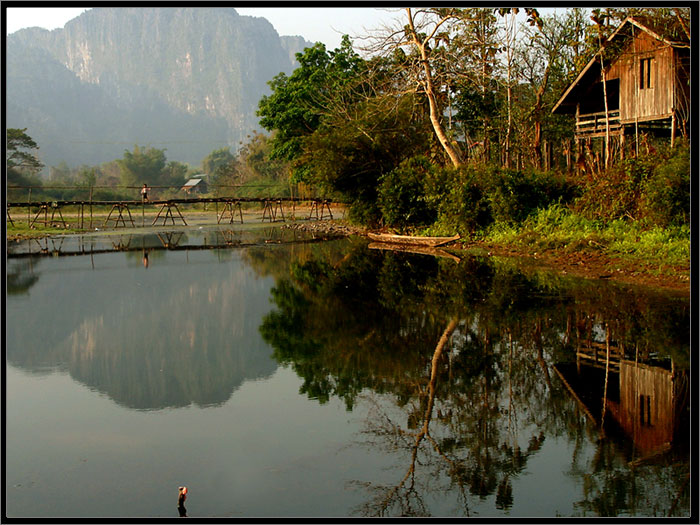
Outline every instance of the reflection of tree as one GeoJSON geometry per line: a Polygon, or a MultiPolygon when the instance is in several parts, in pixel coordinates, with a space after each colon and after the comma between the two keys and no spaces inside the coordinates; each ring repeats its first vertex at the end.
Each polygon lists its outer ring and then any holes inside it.
{"type": "Polygon", "coordinates": [[[30,288],[40,279],[35,267],[39,261],[32,261],[32,258],[23,260],[8,260],[6,271],[6,290],[9,295],[19,295],[28,293],[30,288]]]}
{"type": "Polygon", "coordinates": [[[367,485],[373,493],[371,500],[358,511],[365,515],[424,515],[430,512],[424,502],[424,495],[454,490],[461,507],[461,514],[470,515],[470,495],[483,499],[494,494],[496,509],[507,510],[512,506],[513,499],[511,479],[523,471],[530,456],[539,450],[544,440],[544,433],[535,430],[523,451],[512,426],[514,415],[514,392],[504,388],[509,377],[499,377],[493,349],[471,339],[475,334],[460,338],[458,333],[466,328],[453,318],[443,333],[430,363],[430,376],[426,386],[416,394],[419,398],[421,425],[411,424],[415,408],[409,414],[408,430],[393,421],[376,403],[368,420],[367,431],[390,442],[394,449],[410,450],[409,467],[401,480],[395,486],[367,485]],[[462,377],[459,372],[475,361],[471,380],[463,383],[463,390],[449,380],[462,377]],[[456,332],[449,346],[445,348],[449,335],[456,332]],[[463,341],[471,341],[470,346],[462,346],[463,341]],[[416,480],[419,465],[421,481],[416,480]],[[508,399],[500,397],[507,391],[508,399]]]}
{"type": "Polygon", "coordinates": [[[428,383],[428,393],[427,404],[423,417],[423,425],[417,434],[411,447],[411,460],[409,468],[402,480],[386,494],[378,504],[377,515],[384,516],[391,503],[395,500],[402,510],[401,515],[424,515],[426,510],[424,505],[415,489],[415,476],[416,462],[420,445],[425,438],[439,451],[439,446],[429,433],[429,427],[433,412],[437,385],[438,371],[438,364],[450,337],[457,325],[457,318],[452,318],[438,341],[431,363],[430,379],[428,383]],[[412,510],[414,506],[411,502],[415,500],[418,504],[419,512],[412,510]],[[401,496],[400,492],[404,489],[405,495],[401,496]]]}
{"type": "Polygon", "coordinates": [[[667,460],[659,459],[647,465],[630,464],[620,452],[615,443],[608,439],[598,439],[592,459],[584,464],[578,458],[574,458],[569,474],[583,480],[583,498],[574,504],[580,515],[609,516],[629,515],[668,516],[685,516],[690,506],[690,474],[687,459],[671,458],[667,460]]]}
{"type": "MultiPolygon", "coordinates": [[[[687,322],[687,311],[668,306],[664,300],[614,288],[606,291],[606,303],[600,303],[601,287],[567,287],[471,258],[457,265],[450,261],[370,251],[356,245],[345,257],[330,264],[323,256],[290,263],[288,272],[280,271],[271,296],[277,309],[266,316],[260,330],[280,363],[290,366],[303,379],[302,392],[321,402],[339,396],[350,409],[360,403],[370,404],[364,436],[373,447],[380,446],[401,465],[396,483],[356,482],[370,493],[370,500],[357,510],[364,515],[430,515],[439,494],[450,493],[459,504],[458,515],[469,515],[475,504],[491,497],[496,510],[507,513],[514,501],[513,483],[527,468],[528,459],[541,449],[547,435],[569,436],[577,455],[597,439],[596,429],[586,425],[560,382],[549,372],[553,362],[572,358],[577,339],[590,337],[609,319],[613,337],[632,346],[650,342],[651,332],[640,332],[638,318],[651,319],[656,308],[667,308],[668,320],[655,321],[656,335],[682,354],[683,342],[673,330],[687,322]],[[435,350],[435,341],[446,341],[435,350]]],[[[632,475],[620,477],[622,486],[631,488],[632,475]]],[[[598,506],[601,513],[614,507],[598,506]]]]}

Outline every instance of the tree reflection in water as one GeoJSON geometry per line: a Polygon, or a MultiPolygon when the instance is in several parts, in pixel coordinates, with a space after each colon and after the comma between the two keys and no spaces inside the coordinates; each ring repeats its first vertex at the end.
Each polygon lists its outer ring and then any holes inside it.
{"type": "Polygon", "coordinates": [[[541,274],[526,275],[514,268],[475,258],[454,261],[370,251],[359,241],[347,255],[304,253],[300,259],[281,266],[269,250],[250,254],[256,266],[279,276],[271,297],[277,309],[266,316],[260,329],[279,363],[290,366],[303,381],[301,392],[322,403],[338,396],[351,411],[360,401],[369,407],[364,435],[367,446],[378,447],[404,465],[395,482],[354,482],[354,486],[367,491],[370,499],[356,511],[367,516],[420,516],[433,514],[431,507],[448,493],[459,506],[455,515],[473,516],[474,503],[492,498],[498,512],[508,512],[514,503],[513,481],[525,471],[529,460],[540,451],[547,436],[566,436],[575,446],[569,475],[582,480],[584,492],[574,511],[586,515],[631,515],[683,514],[689,510],[687,483],[688,455],[648,468],[629,467],[637,452],[619,435],[614,440],[581,417],[583,412],[551,370],[555,363],[573,363],[584,340],[599,337],[601,328],[607,325],[616,344],[687,367],[689,321],[688,300],[633,292],[610,283],[568,282],[541,274]],[[589,442],[598,442],[598,452],[591,461],[578,452],[589,442]]]}

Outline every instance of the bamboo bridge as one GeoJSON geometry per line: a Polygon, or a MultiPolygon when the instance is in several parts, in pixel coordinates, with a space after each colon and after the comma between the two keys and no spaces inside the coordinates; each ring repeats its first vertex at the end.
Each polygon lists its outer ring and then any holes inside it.
{"type": "Polygon", "coordinates": [[[277,222],[286,220],[283,204],[292,205],[292,217],[297,204],[310,203],[309,220],[313,219],[320,220],[333,218],[330,199],[289,197],[205,197],[203,198],[179,198],[163,200],[130,200],[108,201],[82,200],[57,200],[37,202],[7,202],[7,222],[14,225],[14,221],[10,214],[10,208],[27,208],[27,222],[31,228],[37,223],[50,226],[68,227],[61,210],[69,206],[78,207],[79,227],[83,229],[85,222],[85,209],[89,208],[89,223],[91,228],[93,224],[93,207],[99,206],[111,208],[102,226],[127,227],[127,222],[133,227],[137,227],[131,212],[138,208],[142,210],[142,218],[146,206],[161,206],[150,226],[156,225],[160,220],[164,226],[170,221],[173,226],[178,221],[187,226],[187,222],[178,205],[215,203],[218,224],[227,219],[229,225],[235,222],[243,223],[242,204],[259,203],[263,205],[262,221],[277,222]],[[31,210],[36,210],[32,219],[31,210]],[[219,213],[219,204],[223,205],[219,213]]]}

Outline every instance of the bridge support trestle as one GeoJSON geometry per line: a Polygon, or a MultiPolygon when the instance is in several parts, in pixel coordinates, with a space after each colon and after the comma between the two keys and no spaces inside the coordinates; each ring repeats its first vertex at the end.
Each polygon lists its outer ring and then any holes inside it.
{"type": "Polygon", "coordinates": [[[43,213],[44,217],[43,221],[42,221],[45,227],[48,225],[52,226],[57,225],[67,228],[67,225],[64,220],[61,213],[60,209],[60,205],[56,202],[52,202],[51,204],[41,204],[34,218],[30,224],[30,228],[35,224],[41,214],[43,213]],[[48,211],[49,205],[52,209],[51,220],[48,219],[48,211]],[[60,222],[54,218],[57,212],[60,218],[60,222]]]}
{"type": "Polygon", "coordinates": [[[243,224],[243,219],[242,214],[241,205],[240,201],[236,200],[227,200],[222,211],[217,220],[217,224],[220,224],[225,214],[228,212],[230,219],[228,224],[232,224],[234,221],[234,214],[237,209],[240,219],[240,223],[243,224]]]}
{"type": "Polygon", "coordinates": [[[128,204],[119,202],[114,204],[103,224],[104,228],[108,223],[111,220],[115,222],[115,227],[119,227],[120,223],[124,227],[126,227],[126,219],[124,213],[125,210],[128,215],[128,219],[131,223],[131,227],[136,227],[132,217],[129,209],[128,204]],[[118,214],[116,218],[112,218],[112,215],[115,210],[117,210],[118,214]]]}
{"type": "Polygon", "coordinates": [[[166,202],[162,206],[152,223],[154,226],[158,220],[162,219],[165,226],[168,218],[172,221],[172,225],[176,224],[175,223],[175,217],[172,210],[174,208],[177,213],[180,220],[182,220],[183,224],[187,225],[186,221],[180,212],[178,208],[176,203],[170,202],[166,202]],[[161,218],[161,214],[165,209],[165,213],[161,218]]]}
{"type": "Polygon", "coordinates": [[[315,212],[315,218],[318,220],[323,220],[325,211],[327,210],[329,219],[334,219],[330,207],[330,201],[317,199],[312,201],[311,209],[309,215],[308,219],[310,220],[315,212]],[[320,219],[319,216],[319,208],[320,210],[320,219]]]}
{"type": "Polygon", "coordinates": [[[280,221],[284,222],[285,220],[284,212],[282,207],[281,200],[274,200],[275,204],[273,206],[273,200],[269,199],[264,202],[263,214],[262,219],[263,222],[268,218],[270,222],[278,222],[277,215],[278,210],[281,215],[280,221]]]}

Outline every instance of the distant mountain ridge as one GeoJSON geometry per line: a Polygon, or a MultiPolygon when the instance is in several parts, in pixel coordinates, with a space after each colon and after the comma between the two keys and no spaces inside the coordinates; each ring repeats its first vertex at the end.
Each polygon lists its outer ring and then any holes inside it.
{"type": "Polygon", "coordinates": [[[255,113],[260,96],[269,93],[267,82],[280,72],[291,73],[295,66],[294,55],[312,44],[299,37],[280,37],[267,19],[239,15],[233,8],[134,8],[93,8],[67,23],[64,28],[51,31],[38,28],[23,29],[8,36],[6,52],[7,68],[6,84],[7,126],[25,128],[40,146],[39,154],[41,161],[50,166],[64,161],[70,165],[96,164],[122,157],[124,149],[130,149],[136,144],[166,149],[166,158],[196,165],[213,149],[230,146],[235,150],[239,142],[259,125],[255,113]]]}

